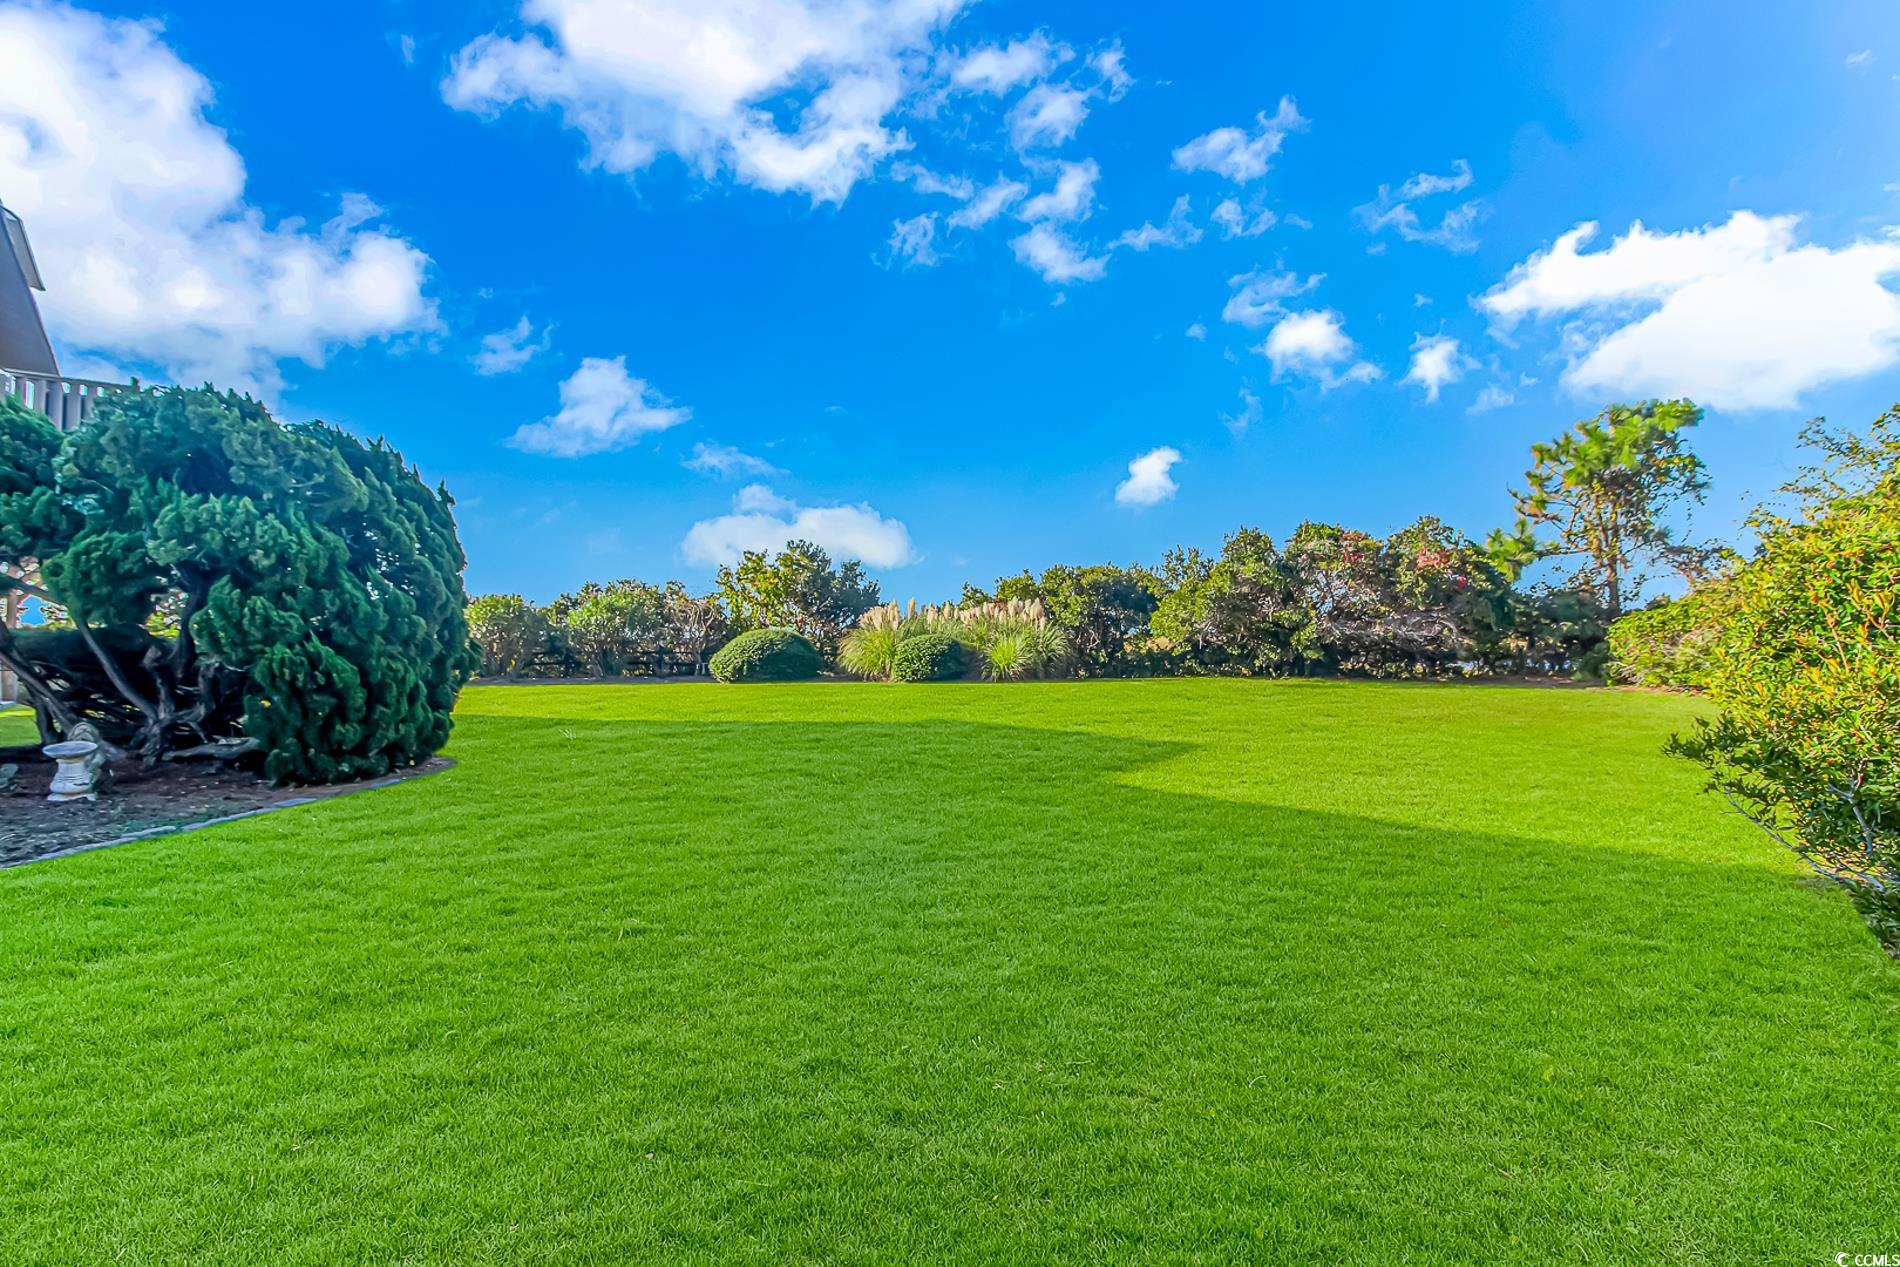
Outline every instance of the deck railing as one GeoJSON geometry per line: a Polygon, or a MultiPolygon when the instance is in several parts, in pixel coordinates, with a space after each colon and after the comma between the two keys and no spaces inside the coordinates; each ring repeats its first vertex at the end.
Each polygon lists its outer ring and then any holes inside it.
{"type": "Polygon", "coordinates": [[[105,394],[126,389],[128,385],[87,379],[43,375],[0,367],[0,391],[43,413],[62,431],[74,431],[91,417],[96,401],[105,394]]]}

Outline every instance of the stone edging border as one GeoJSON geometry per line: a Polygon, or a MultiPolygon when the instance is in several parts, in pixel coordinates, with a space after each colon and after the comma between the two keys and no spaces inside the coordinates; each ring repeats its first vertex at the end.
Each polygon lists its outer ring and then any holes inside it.
{"type": "Polygon", "coordinates": [[[12,869],[126,844],[172,836],[258,817],[269,813],[393,786],[442,773],[457,766],[453,758],[435,757],[420,767],[372,781],[334,786],[287,798],[241,812],[188,823],[159,826],[101,841],[85,843],[31,857],[0,862],[0,870],[12,869]]]}

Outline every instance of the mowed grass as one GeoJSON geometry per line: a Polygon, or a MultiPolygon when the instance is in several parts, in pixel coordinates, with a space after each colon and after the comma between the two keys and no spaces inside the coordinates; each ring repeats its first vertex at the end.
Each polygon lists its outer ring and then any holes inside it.
{"type": "Polygon", "coordinates": [[[31,713],[24,709],[0,705],[0,747],[31,743],[37,741],[38,735],[31,713]]]}
{"type": "Polygon", "coordinates": [[[1851,909],[1657,750],[1696,705],[1640,694],[1503,688],[1177,680],[1008,686],[520,687],[468,691],[445,775],[222,828],[0,872],[0,1263],[388,1263],[1809,1262],[1900,1248],[1900,974],[1851,909]]]}

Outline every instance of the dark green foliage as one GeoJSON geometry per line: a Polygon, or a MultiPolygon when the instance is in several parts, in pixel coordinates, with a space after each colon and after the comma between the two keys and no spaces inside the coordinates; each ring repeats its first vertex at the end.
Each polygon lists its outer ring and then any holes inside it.
{"type": "Polygon", "coordinates": [[[834,567],[828,552],[808,542],[794,541],[776,556],[748,550],[737,565],[721,568],[718,575],[719,592],[735,629],[790,628],[806,636],[828,660],[835,657],[843,635],[865,611],[879,604],[879,586],[855,559],[834,567]]]}
{"type": "Polygon", "coordinates": [[[36,561],[46,597],[66,608],[77,634],[39,652],[16,645],[12,654],[34,706],[62,733],[82,718],[97,720],[107,740],[153,762],[177,750],[216,741],[256,749],[267,777],[287,782],[327,782],[377,775],[429,756],[446,740],[456,693],[477,662],[463,614],[462,557],[445,492],[428,490],[394,450],[320,423],[280,427],[257,401],[211,389],[121,393],[102,401],[91,424],[58,440],[51,487],[44,485],[46,436],[11,412],[0,418],[0,447],[25,464],[0,479],[0,563],[20,568],[36,561]],[[85,646],[110,689],[79,669],[73,646],[85,646]],[[127,671],[119,652],[144,638],[136,675],[127,671]],[[176,636],[160,639],[143,633],[147,626],[169,627],[176,636]]]}
{"type": "Polygon", "coordinates": [[[800,681],[816,677],[823,667],[823,658],[810,641],[796,631],[784,629],[759,629],[740,634],[712,656],[708,669],[715,679],[723,683],[800,681]]]}
{"type": "Polygon", "coordinates": [[[926,682],[948,680],[962,676],[967,668],[967,651],[962,643],[944,634],[924,633],[911,636],[898,643],[891,662],[891,680],[901,682],[926,682]]]}
{"type": "Polygon", "coordinates": [[[1537,676],[1567,675],[1582,679],[1601,678],[1607,658],[1606,636],[1610,621],[1599,597],[1591,591],[1538,586],[1509,592],[1505,627],[1490,662],[1497,671],[1537,676]]]}
{"type": "Polygon", "coordinates": [[[1378,676],[1427,675],[1477,671],[1499,657],[1511,624],[1508,586],[1476,546],[1436,519],[1425,518],[1383,540],[1332,524],[1302,523],[1281,551],[1266,534],[1246,528],[1228,538],[1217,561],[1190,551],[1172,555],[1162,574],[1173,583],[1155,616],[1154,631],[1173,653],[1208,671],[1255,674],[1346,673],[1378,676]]]}

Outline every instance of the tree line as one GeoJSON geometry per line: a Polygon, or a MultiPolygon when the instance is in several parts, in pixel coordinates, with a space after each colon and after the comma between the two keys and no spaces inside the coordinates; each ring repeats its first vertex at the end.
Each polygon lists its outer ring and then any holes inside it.
{"type": "MultiPolygon", "coordinates": [[[[1696,580],[1720,566],[1723,550],[1677,539],[1671,522],[1683,505],[1701,501],[1708,479],[1685,437],[1702,412],[1687,400],[1612,406],[1534,451],[1523,488],[1511,491],[1517,523],[1479,543],[1429,515],[1383,538],[1339,524],[1305,522],[1281,543],[1255,528],[1238,528],[1213,556],[1195,547],[1171,550],[1158,565],[1061,565],[962,588],[962,604],[1038,601],[1067,641],[1067,665],[1079,676],[1183,673],[1396,676],[1599,674],[1609,626],[1659,569],[1696,580]],[[1553,578],[1527,585],[1525,571],[1547,560],[1563,570],[1553,578]]],[[[516,595],[487,595],[470,604],[470,625],[490,676],[698,675],[724,640],[751,629],[788,628],[803,634],[831,662],[859,618],[882,603],[880,587],[855,560],[836,563],[817,545],[795,541],[775,555],[752,551],[720,572],[713,592],[693,596],[681,582],[590,584],[541,608],[516,595]]]]}

